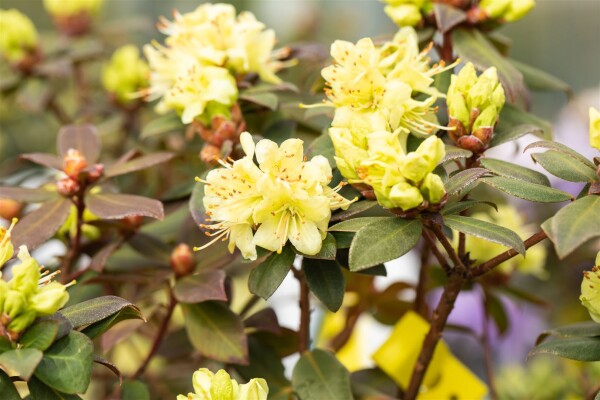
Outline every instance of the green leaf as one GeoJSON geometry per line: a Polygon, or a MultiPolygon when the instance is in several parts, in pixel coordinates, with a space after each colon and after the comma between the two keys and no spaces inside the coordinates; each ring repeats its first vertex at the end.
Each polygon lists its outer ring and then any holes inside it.
{"type": "Polygon", "coordinates": [[[121,400],[150,400],[150,392],[146,384],[138,380],[126,380],[123,384],[121,392],[121,400]]]}
{"type": "Polygon", "coordinates": [[[595,171],[576,159],[559,151],[550,150],[544,153],[535,153],[531,155],[532,159],[546,170],[553,175],[570,182],[593,182],[599,179],[595,171]]]}
{"type": "Polygon", "coordinates": [[[580,361],[585,361],[589,362],[594,361],[600,361],[600,337],[561,337],[549,340],[542,343],[529,352],[528,357],[540,354],[548,354],[570,359],[580,361]]]}
{"type": "Polygon", "coordinates": [[[498,212],[497,205],[491,202],[475,200],[465,200],[463,201],[447,204],[442,211],[443,216],[444,215],[458,214],[461,212],[469,209],[475,206],[484,204],[494,208],[498,212]]]}
{"type": "Polygon", "coordinates": [[[352,232],[331,232],[334,237],[336,241],[336,245],[338,250],[341,249],[346,249],[350,248],[352,241],[354,238],[355,234],[352,232]]]}
{"type": "Polygon", "coordinates": [[[591,195],[582,198],[564,207],[553,217],[542,224],[542,228],[553,243],[559,258],[563,259],[587,241],[600,236],[600,196],[591,195]]]}
{"type": "Polygon", "coordinates": [[[15,248],[25,245],[31,251],[41,244],[52,237],[63,224],[67,218],[70,212],[72,203],[67,198],[61,198],[57,200],[45,203],[41,207],[22,218],[12,231],[12,241],[15,248]]]}
{"type": "Polygon", "coordinates": [[[438,165],[443,165],[451,161],[458,159],[466,158],[470,158],[473,154],[471,151],[450,145],[446,145],[445,152],[445,156],[438,165]]]}
{"type": "Polygon", "coordinates": [[[175,298],[179,301],[185,303],[197,303],[210,300],[214,300],[227,301],[227,295],[225,289],[225,281],[226,275],[224,271],[220,270],[208,270],[201,271],[197,274],[186,276],[178,280],[173,287],[173,293],[175,298]]]}
{"type": "Polygon", "coordinates": [[[347,220],[351,217],[359,214],[372,208],[377,205],[377,201],[362,200],[364,201],[360,201],[352,203],[347,210],[341,211],[333,215],[331,219],[330,218],[330,223],[347,220]]]}
{"type": "Polygon", "coordinates": [[[248,360],[247,338],[244,332],[244,325],[240,318],[230,310],[226,304],[219,302],[208,301],[192,305],[188,304],[181,304],[185,319],[185,326],[191,342],[201,355],[210,359],[226,363],[246,364],[248,360]]]}
{"type": "Polygon", "coordinates": [[[478,70],[482,71],[491,67],[496,67],[499,79],[504,88],[506,96],[509,102],[514,102],[520,98],[527,98],[528,94],[523,79],[523,75],[499,53],[496,49],[480,31],[475,29],[471,30],[460,28],[452,31],[452,41],[455,51],[463,61],[470,61],[478,70]]]}
{"type": "Polygon", "coordinates": [[[336,165],[334,157],[335,155],[335,151],[329,134],[325,131],[310,144],[306,150],[306,154],[309,159],[317,155],[321,155],[327,158],[331,166],[336,165]]]}
{"type": "Polygon", "coordinates": [[[308,255],[298,252],[297,253],[305,258],[319,259],[328,260],[334,260],[336,256],[337,247],[335,239],[333,235],[328,233],[325,239],[323,240],[321,250],[317,254],[313,255],[308,255]]]}
{"type": "Polygon", "coordinates": [[[434,6],[434,14],[436,21],[438,29],[441,33],[445,33],[449,31],[454,27],[468,19],[467,18],[467,14],[460,9],[445,4],[437,3],[434,6]]]}
{"type": "Polygon", "coordinates": [[[28,327],[19,342],[23,348],[34,348],[43,351],[47,349],[54,341],[57,338],[59,330],[59,323],[55,320],[38,320],[28,327]]]}
{"type": "Polygon", "coordinates": [[[153,120],[144,126],[140,135],[141,139],[157,136],[169,133],[176,131],[181,131],[186,130],[180,119],[175,113],[171,113],[164,116],[159,117],[153,120]]]}
{"type": "Polygon", "coordinates": [[[522,239],[514,232],[509,229],[503,227],[489,222],[469,217],[457,215],[449,215],[444,217],[444,224],[450,228],[460,232],[509,247],[517,250],[520,254],[525,255],[526,250],[522,239]]]}
{"type": "Polygon", "coordinates": [[[105,169],[104,177],[112,177],[126,174],[145,169],[171,160],[175,155],[174,153],[166,152],[158,152],[136,158],[126,162],[120,163],[116,163],[105,169]]]}
{"type": "Polygon", "coordinates": [[[325,260],[313,260],[305,258],[303,262],[303,268],[309,288],[322,303],[332,312],[337,312],[341,306],[343,301],[345,290],[345,280],[339,264],[335,261],[325,260]]]}
{"type": "Polygon", "coordinates": [[[525,147],[524,152],[533,148],[542,148],[551,150],[555,150],[573,158],[591,169],[595,171],[596,167],[593,162],[574,150],[560,143],[554,141],[542,140],[530,144],[525,147]]]}
{"type": "Polygon", "coordinates": [[[162,203],[157,200],[141,196],[125,194],[103,193],[90,194],[86,198],[86,205],[91,212],[100,218],[105,219],[120,219],[131,216],[146,216],[160,220],[164,220],[164,211],[162,203]]]}
{"type": "Polygon", "coordinates": [[[545,120],[514,105],[509,104],[505,104],[501,112],[499,122],[495,130],[498,134],[491,140],[491,146],[495,146],[504,142],[515,139],[513,130],[518,130],[525,131],[519,137],[526,133],[530,133],[548,140],[552,140],[552,125],[549,121],[545,120]],[[503,139],[502,136],[507,136],[511,138],[508,140],[503,139]],[[501,137],[496,138],[497,135],[501,137]]]}
{"type": "Polygon", "coordinates": [[[44,354],[38,349],[29,348],[27,349],[20,349],[10,350],[0,354],[0,367],[10,376],[16,376],[21,378],[27,382],[38,366],[44,354]]]}
{"type": "Polygon", "coordinates": [[[532,134],[538,136],[544,136],[544,131],[539,127],[534,125],[528,124],[523,124],[515,126],[506,127],[501,124],[499,124],[496,130],[490,143],[490,147],[494,147],[508,142],[516,140],[528,134],[532,134]]]}
{"type": "Polygon", "coordinates": [[[255,294],[265,299],[269,298],[281,284],[287,275],[295,259],[295,253],[289,246],[285,246],[280,254],[274,253],[269,256],[266,260],[257,267],[251,271],[249,278],[248,285],[250,292],[255,294]]]}
{"type": "Polygon", "coordinates": [[[92,339],[93,339],[102,334],[121,321],[132,319],[140,319],[145,321],[145,319],[138,308],[134,306],[135,307],[126,307],[114,314],[90,325],[80,331],[92,339]]]}
{"type": "Polygon", "coordinates": [[[345,367],[338,361],[334,355],[323,350],[316,349],[303,354],[296,364],[292,373],[292,385],[295,391],[302,400],[353,400],[351,390],[349,374],[345,367]]]}
{"type": "Polygon", "coordinates": [[[86,159],[89,165],[95,163],[99,158],[101,147],[99,136],[96,127],[90,124],[83,124],[79,125],[70,125],[64,126],[60,129],[57,140],[57,152],[61,158],[65,156],[70,149],[78,150],[86,159]]]}
{"type": "Polygon", "coordinates": [[[139,309],[133,304],[126,300],[116,296],[104,296],[85,301],[63,309],[61,312],[71,323],[76,328],[92,324],[98,322],[119,312],[124,309],[129,309],[136,313],[140,319],[144,319],[139,309]]]}
{"type": "Polygon", "coordinates": [[[287,120],[277,120],[266,128],[264,132],[264,137],[276,142],[280,144],[284,141],[288,139],[293,137],[295,132],[297,128],[297,124],[295,121],[287,120]]]}
{"type": "Polygon", "coordinates": [[[351,271],[357,271],[383,263],[400,257],[412,249],[417,243],[420,237],[422,230],[422,224],[420,220],[409,220],[393,217],[384,220],[373,222],[365,226],[358,231],[355,236],[350,247],[349,266],[351,271]]]}
{"type": "Polygon", "coordinates": [[[22,400],[17,390],[9,376],[2,370],[0,368],[0,392],[2,395],[4,400],[22,400]]]}
{"type": "Polygon", "coordinates": [[[28,382],[28,388],[29,388],[32,400],[74,400],[81,399],[81,397],[77,395],[73,394],[69,394],[63,393],[52,388],[48,386],[39,380],[34,377],[28,382]]]}
{"type": "MultiPolygon", "coordinates": [[[[248,339],[250,359],[250,363],[245,366],[236,366],[235,368],[246,381],[256,377],[260,377],[266,380],[269,386],[269,399],[279,391],[290,386],[290,382],[285,376],[285,370],[280,357],[277,353],[269,340],[260,340],[257,335],[250,335],[248,339]]],[[[289,399],[286,395],[285,400],[289,399]]]]}
{"type": "Polygon", "coordinates": [[[566,93],[569,97],[573,97],[573,91],[570,85],[569,85],[560,79],[542,70],[509,58],[509,62],[513,64],[523,75],[525,82],[530,89],[542,91],[561,91],[566,93]]]}
{"type": "Polygon", "coordinates": [[[356,232],[365,226],[372,223],[389,219],[391,217],[360,217],[341,222],[329,228],[329,231],[340,232],[356,232]]]}
{"type": "Polygon", "coordinates": [[[93,362],[104,366],[116,375],[115,376],[119,379],[119,383],[121,386],[123,379],[123,377],[121,372],[116,365],[100,356],[96,354],[93,357],[93,362]]]}
{"type": "Polygon", "coordinates": [[[266,92],[256,93],[251,93],[245,92],[239,96],[240,100],[243,100],[260,106],[267,109],[272,110],[276,110],[279,104],[279,100],[277,96],[273,93],[266,92]]]}
{"type": "Polygon", "coordinates": [[[560,190],[532,183],[510,178],[502,177],[486,177],[479,180],[482,182],[499,190],[516,197],[526,200],[535,202],[548,203],[568,201],[574,198],[569,194],[560,190]]]}
{"type": "Polygon", "coordinates": [[[540,343],[549,336],[572,337],[600,337],[600,324],[593,321],[588,321],[584,322],[555,328],[545,331],[537,338],[536,344],[540,343]]]}
{"type": "Polygon", "coordinates": [[[464,170],[457,173],[452,176],[445,185],[447,194],[450,196],[459,195],[465,195],[476,186],[478,180],[483,176],[489,172],[485,169],[481,168],[472,168],[470,169],[464,170]]]}
{"type": "Polygon", "coordinates": [[[503,335],[509,329],[510,323],[505,307],[501,300],[495,295],[489,291],[485,291],[485,309],[487,315],[491,316],[500,334],[503,335]]]}
{"type": "Polygon", "coordinates": [[[59,391],[70,394],[83,393],[87,390],[90,381],[93,359],[93,345],[90,339],[85,335],[76,331],[72,331],[69,335],[54,343],[49,349],[45,351],[43,358],[35,372],[35,376],[41,381],[47,385],[59,391]]]}
{"type": "Polygon", "coordinates": [[[512,178],[532,183],[549,187],[550,183],[548,179],[544,174],[506,161],[488,158],[484,158],[480,160],[481,165],[496,175],[512,178]]]}

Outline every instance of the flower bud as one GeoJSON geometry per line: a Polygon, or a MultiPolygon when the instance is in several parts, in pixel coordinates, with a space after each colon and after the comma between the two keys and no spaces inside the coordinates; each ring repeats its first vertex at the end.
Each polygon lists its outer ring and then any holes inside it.
{"type": "MultiPolygon", "coordinates": [[[[22,206],[22,204],[14,200],[10,199],[4,199],[0,198],[0,217],[7,220],[11,220],[19,216],[22,206]]],[[[0,234],[0,241],[2,236],[0,234]]]]}
{"type": "Polygon", "coordinates": [[[595,322],[600,323],[600,251],[596,259],[596,266],[593,267],[591,271],[584,271],[584,277],[581,284],[581,293],[580,300],[583,306],[587,308],[591,317],[595,322]]]}
{"type": "Polygon", "coordinates": [[[37,290],[38,282],[41,276],[40,272],[40,268],[37,262],[29,253],[25,246],[20,246],[18,256],[20,263],[16,265],[12,268],[12,278],[9,284],[10,290],[17,290],[28,296],[37,290]]]}
{"type": "Polygon", "coordinates": [[[590,146],[600,150],[600,112],[592,107],[589,110],[590,127],[589,125],[590,146]]]}
{"type": "Polygon", "coordinates": [[[38,36],[35,27],[30,19],[25,15],[14,8],[9,10],[0,10],[0,52],[5,59],[11,63],[17,64],[37,52],[38,42],[38,36]]]}
{"type": "Polygon", "coordinates": [[[175,273],[177,277],[180,277],[188,275],[193,272],[195,265],[195,260],[193,254],[192,249],[186,244],[181,243],[175,248],[171,254],[170,259],[171,266],[175,273]]]}
{"type": "Polygon", "coordinates": [[[126,105],[130,103],[136,99],[136,93],[149,85],[148,79],[150,72],[148,65],[140,56],[140,52],[138,48],[132,45],[127,45],[117,49],[113,54],[109,62],[104,65],[102,73],[102,83],[106,91],[115,96],[116,100],[119,104],[126,105]]]}
{"type": "Polygon", "coordinates": [[[91,168],[87,173],[86,181],[89,183],[93,183],[97,181],[103,176],[104,170],[104,164],[94,164],[91,168]]]}
{"type": "Polygon", "coordinates": [[[71,197],[75,195],[80,189],[79,183],[75,180],[71,178],[65,178],[60,180],[56,184],[57,192],[63,196],[67,197],[71,197]]]}
{"type": "Polygon", "coordinates": [[[47,316],[53,314],[65,305],[70,297],[65,286],[58,282],[53,281],[40,288],[30,299],[29,304],[29,309],[33,310],[40,316],[47,316]]]}
{"type": "Polygon", "coordinates": [[[26,310],[27,304],[27,299],[23,292],[20,291],[20,289],[9,289],[7,293],[3,311],[10,319],[14,319],[18,315],[26,310]]]}
{"type": "Polygon", "coordinates": [[[478,79],[473,63],[468,63],[458,74],[452,76],[447,96],[447,101],[449,120],[449,126],[456,129],[448,134],[454,142],[461,147],[478,153],[486,149],[493,136],[493,129],[498,120],[500,112],[505,102],[504,90],[498,80],[496,69],[492,67],[483,72],[478,79]]]}
{"type": "Polygon", "coordinates": [[[13,333],[18,333],[22,332],[33,323],[37,316],[34,310],[26,310],[18,315],[13,319],[11,321],[8,325],[8,330],[13,333]]]}
{"type": "Polygon", "coordinates": [[[77,179],[80,172],[82,172],[88,165],[87,161],[85,157],[82,153],[75,149],[69,149],[63,159],[63,170],[69,177],[73,179],[77,179]]]}
{"type": "Polygon", "coordinates": [[[445,146],[442,140],[435,136],[431,136],[423,141],[415,152],[426,161],[428,170],[431,171],[436,168],[440,161],[444,158],[445,154],[445,146]]]}
{"type": "Polygon", "coordinates": [[[535,0],[482,0],[479,4],[479,9],[484,11],[488,18],[503,20],[507,22],[511,22],[522,18],[531,11],[535,5],[535,0]]]}
{"type": "Polygon", "coordinates": [[[58,29],[67,36],[78,36],[84,34],[89,31],[94,17],[98,12],[105,0],[44,0],[44,6],[53,19],[58,29]]]}
{"type": "Polygon", "coordinates": [[[0,315],[1,317],[3,311],[5,302],[9,291],[8,283],[5,281],[0,277],[0,315]]]}
{"type": "Polygon", "coordinates": [[[134,216],[129,216],[125,217],[121,220],[126,227],[131,230],[136,230],[142,225],[144,218],[143,216],[139,215],[132,215],[134,216]]]}
{"type": "Polygon", "coordinates": [[[430,204],[439,204],[446,192],[442,179],[437,175],[430,172],[424,179],[420,189],[423,196],[430,204]]]}
{"type": "Polygon", "coordinates": [[[0,226],[0,268],[12,257],[14,253],[14,249],[13,245],[11,241],[11,233],[18,219],[13,218],[11,224],[8,229],[0,226]]]}
{"type": "MultiPolygon", "coordinates": [[[[388,16],[396,25],[401,26],[416,26],[421,22],[422,18],[420,10],[418,6],[414,4],[401,4],[399,5],[389,5],[384,8],[385,12],[388,16]]],[[[392,3],[390,0],[388,3],[392,3]]]]}
{"type": "MultiPolygon", "coordinates": [[[[419,206],[423,201],[423,197],[418,188],[406,182],[399,182],[392,187],[388,195],[388,200],[393,206],[388,208],[400,208],[404,210],[408,210],[419,206]]],[[[380,200],[379,195],[377,200],[380,200]]]]}
{"type": "Polygon", "coordinates": [[[238,396],[236,400],[266,400],[269,392],[269,389],[267,383],[264,379],[260,378],[253,378],[246,384],[241,384],[238,396]]]}

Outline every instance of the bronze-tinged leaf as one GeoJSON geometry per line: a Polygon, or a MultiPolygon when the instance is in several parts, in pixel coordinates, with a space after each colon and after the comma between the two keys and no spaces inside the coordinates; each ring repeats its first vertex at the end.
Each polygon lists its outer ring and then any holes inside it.
{"type": "Polygon", "coordinates": [[[48,201],[56,198],[59,195],[55,192],[42,189],[36,189],[16,187],[0,187],[0,199],[11,199],[19,202],[34,203],[39,203],[48,201]]]}
{"type": "Polygon", "coordinates": [[[449,31],[454,27],[463,22],[467,19],[467,14],[462,10],[446,4],[438,3],[434,5],[434,14],[437,24],[439,32],[445,33],[449,31]]]}
{"type": "Polygon", "coordinates": [[[197,274],[184,277],[177,281],[173,288],[173,293],[176,299],[183,303],[199,303],[204,301],[213,300],[227,301],[227,296],[224,285],[226,274],[221,270],[210,270],[204,271],[197,274]]]}
{"type": "Polygon", "coordinates": [[[160,152],[152,154],[144,156],[122,163],[117,163],[112,165],[107,168],[104,174],[105,177],[112,177],[129,173],[145,169],[170,160],[176,155],[174,153],[166,152],[160,152]]]}
{"type": "Polygon", "coordinates": [[[62,163],[61,158],[52,154],[44,153],[27,153],[20,156],[21,159],[24,159],[40,165],[59,170],[62,170],[62,163]]]}
{"type": "Polygon", "coordinates": [[[30,251],[51,238],[67,219],[72,205],[71,201],[65,198],[60,198],[58,200],[46,203],[36,210],[22,218],[13,229],[12,234],[12,239],[15,249],[22,245],[26,245],[30,251]]]}
{"type": "Polygon", "coordinates": [[[69,149],[75,149],[81,152],[85,157],[89,164],[95,163],[98,159],[100,154],[101,146],[97,130],[92,124],[85,124],[81,125],[68,125],[61,128],[58,135],[57,144],[57,152],[63,158],[69,149]]]}
{"type": "Polygon", "coordinates": [[[97,194],[90,194],[86,201],[86,205],[91,212],[100,218],[105,219],[119,219],[130,216],[145,216],[154,218],[160,220],[164,219],[164,211],[162,203],[160,201],[141,196],[122,194],[101,193],[97,194]]]}

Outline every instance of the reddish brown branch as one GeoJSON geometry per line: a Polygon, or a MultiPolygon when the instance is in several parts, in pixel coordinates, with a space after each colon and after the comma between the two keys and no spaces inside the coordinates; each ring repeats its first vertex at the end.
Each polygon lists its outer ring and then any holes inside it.
{"type": "Polygon", "coordinates": [[[292,266],[292,271],[300,285],[300,295],[299,299],[300,315],[300,324],[298,334],[298,352],[301,354],[308,350],[310,345],[310,297],[309,299],[310,292],[303,270],[298,270],[292,266]]]}
{"type": "Polygon", "coordinates": [[[420,268],[418,281],[416,289],[416,293],[414,305],[414,310],[425,319],[428,319],[428,310],[426,300],[426,295],[428,283],[429,271],[429,243],[424,239],[421,251],[420,268]]]}

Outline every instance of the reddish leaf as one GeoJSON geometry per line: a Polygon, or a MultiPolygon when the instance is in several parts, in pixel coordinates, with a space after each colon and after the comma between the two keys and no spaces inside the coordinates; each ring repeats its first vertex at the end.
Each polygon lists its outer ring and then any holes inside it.
{"type": "Polygon", "coordinates": [[[17,248],[22,245],[26,245],[31,250],[35,248],[53,236],[66,220],[69,214],[72,204],[66,197],[61,199],[43,204],[40,208],[29,214],[19,221],[13,230],[12,235],[13,244],[17,248]]]}
{"type": "Polygon", "coordinates": [[[162,220],[164,217],[164,211],[162,203],[160,201],[141,196],[121,194],[101,193],[99,194],[92,194],[88,196],[86,204],[90,211],[97,216],[103,219],[119,219],[130,216],[146,216],[162,220]]]}
{"type": "Polygon", "coordinates": [[[124,163],[118,163],[111,166],[106,169],[104,176],[111,177],[125,174],[148,168],[153,166],[170,160],[175,156],[173,153],[165,152],[160,152],[140,157],[124,163]]]}
{"type": "Polygon", "coordinates": [[[51,154],[45,153],[27,153],[20,156],[21,159],[25,159],[40,165],[59,170],[62,170],[62,163],[61,158],[51,154]]]}
{"type": "Polygon", "coordinates": [[[89,268],[93,270],[98,272],[102,272],[104,268],[109,257],[120,247],[121,243],[117,241],[113,241],[108,244],[99,250],[93,257],[90,264],[89,268]]]}
{"type": "Polygon", "coordinates": [[[265,308],[253,314],[246,319],[244,323],[247,328],[253,328],[259,331],[263,331],[270,332],[276,335],[280,335],[282,333],[282,329],[279,324],[278,319],[276,314],[272,308],[265,308]]]}
{"type": "Polygon", "coordinates": [[[0,198],[11,199],[19,202],[34,203],[38,203],[45,202],[57,197],[58,195],[57,193],[42,189],[35,189],[15,187],[0,187],[0,198]]]}
{"type": "Polygon", "coordinates": [[[173,293],[176,299],[181,302],[190,304],[213,300],[227,301],[227,295],[225,289],[224,283],[226,276],[222,270],[210,270],[208,271],[203,271],[198,274],[188,276],[178,280],[173,289],[173,293]]]}
{"type": "Polygon", "coordinates": [[[97,130],[93,125],[87,124],[82,125],[69,125],[65,126],[60,129],[57,142],[58,152],[61,157],[65,155],[69,149],[75,149],[81,152],[86,158],[89,164],[95,163],[97,161],[100,154],[101,146],[97,130]]]}

